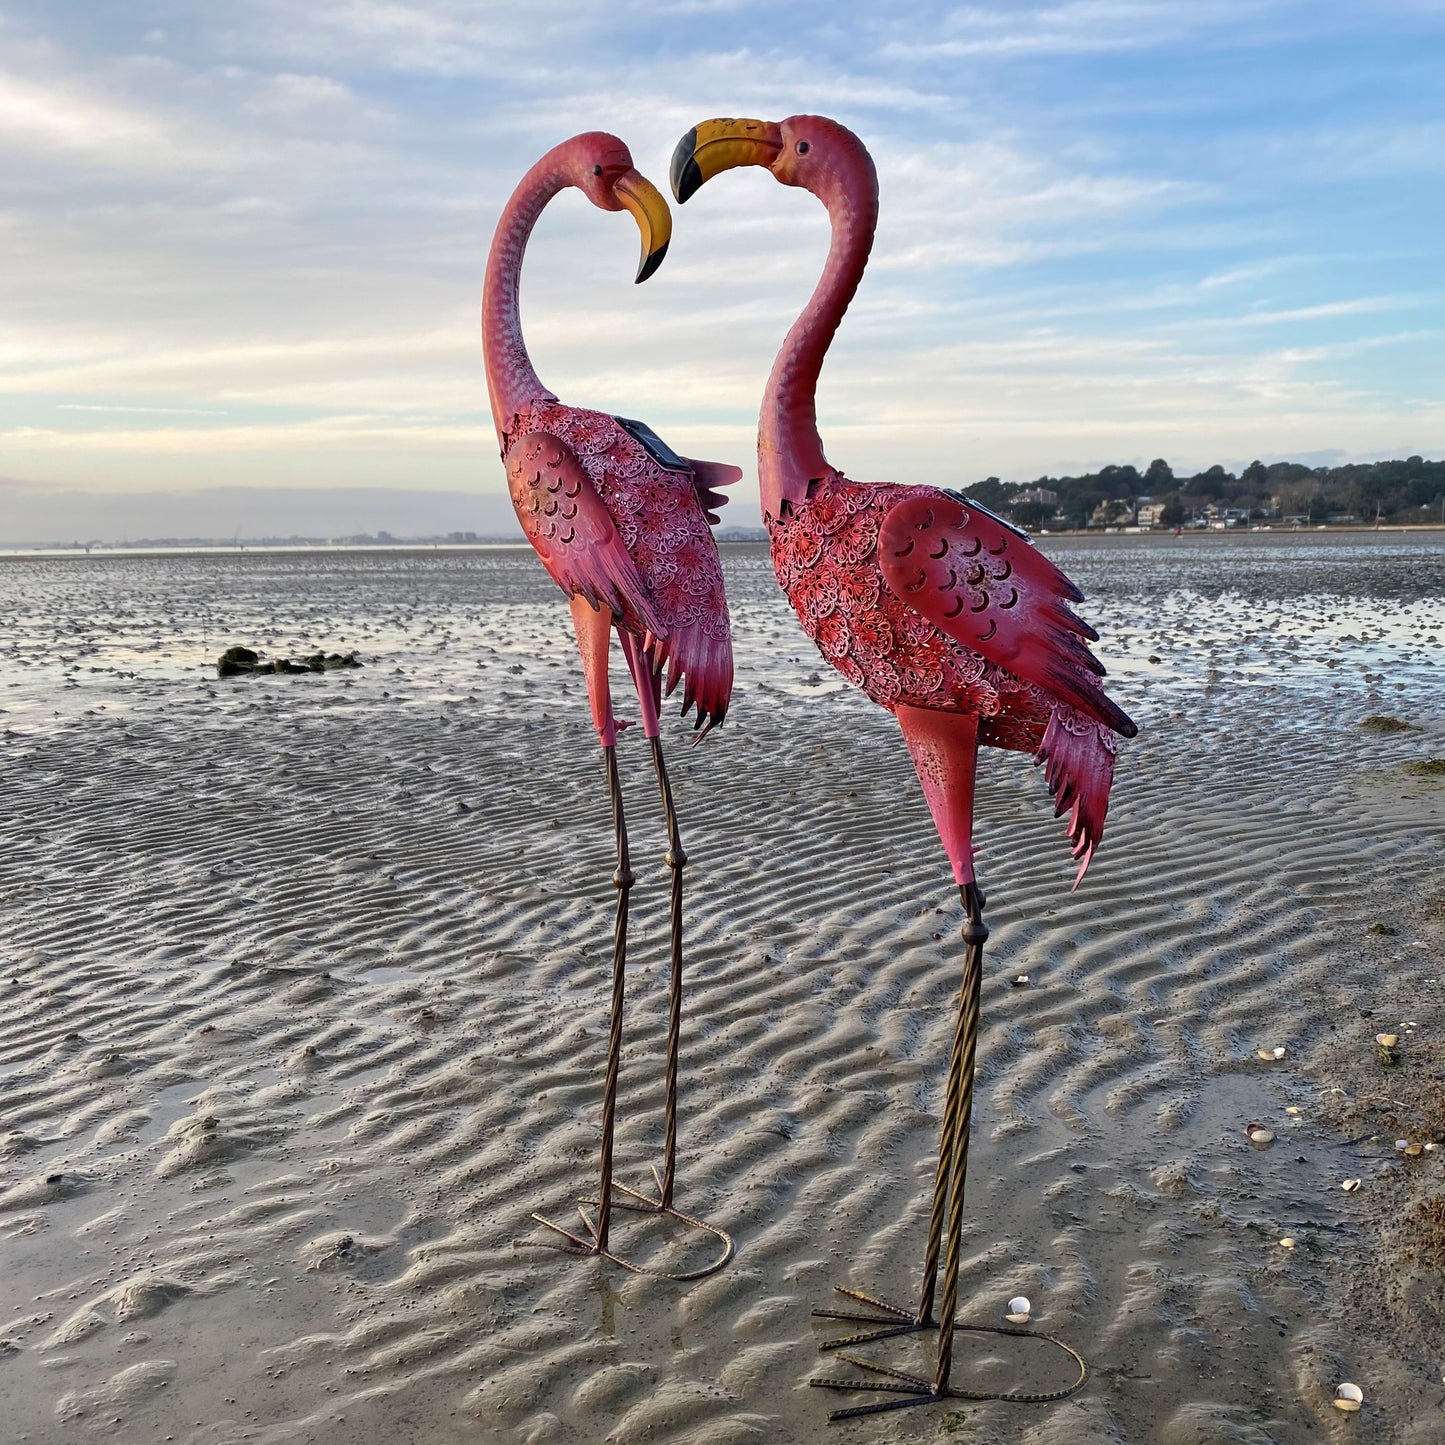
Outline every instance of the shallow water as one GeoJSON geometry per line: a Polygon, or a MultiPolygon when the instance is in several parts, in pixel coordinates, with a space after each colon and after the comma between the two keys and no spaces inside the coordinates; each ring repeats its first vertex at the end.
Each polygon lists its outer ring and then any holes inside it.
{"type": "MultiPolygon", "coordinates": [[[[362,694],[394,704],[433,702],[475,694],[489,669],[534,685],[556,679],[555,669],[573,658],[559,595],[526,546],[464,550],[0,557],[0,724],[46,730],[88,708],[123,709],[137,701],[212,692],[216,656],[238,642],[279,654],[358,649],[368,666],[405,680],[399,688],[365,688],[362,694]]],[[[1141,719],[1222,688],[1246,708],[1249,687],[1282,688],[1326,702],[1384,709],[1438,699],[1440,637],[1445,631],[1445,534],[1299,534],[1238,536],[1051,538],[1042,543],[1087,595],[1080,611],[1102,635],[1096,649],[1141,719]]],[[[736,637],[739,707],[749,686],[770,685],[802,697],[844,691],[845,686],[801,635],[774,582],[765,547],[732,545],[723,549],[736,637]]],[[[239,679],[222,692],[253,685],[297,687],[297,679],[239,679]]],[[[326,679],[344,689],[357,678],[326,679]]]]}

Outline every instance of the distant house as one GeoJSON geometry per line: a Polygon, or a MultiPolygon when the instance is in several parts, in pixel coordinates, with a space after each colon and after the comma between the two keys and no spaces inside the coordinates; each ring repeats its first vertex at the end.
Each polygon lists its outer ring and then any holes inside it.
{"type": "Polygon", "coordinates": [[[1161,518],[1165,503],[1141,502],[1137,509],[1136,522],[1142,528],[1152,528],[1161,525],[1161,518]]]}
{"type": "Polygon", "coordinates": [[[1133,499],[1116,498],[1101,502],[1095,507],[1089,518],[1089,526],[1100,526],[1119,525],[1133,520],[1135,504],[1133,499]]]}
{"type": "Polygon", "coordinates": [[[1202,524],[1211,529],[1223,530],[1233,527],[1247,527],[1249,520],[1249,510],[1223,506],[1211,503],[1204,508],[1202,524]]]}
{"type": "Polygon", "coordinates": [[[1014,504],[1023,503],[1033,503],[1056,507],[1059,500],[1058,494],[1054,491],[1043,487],[1036,487],[1021,492],[1012,499],[1014,504]]]}

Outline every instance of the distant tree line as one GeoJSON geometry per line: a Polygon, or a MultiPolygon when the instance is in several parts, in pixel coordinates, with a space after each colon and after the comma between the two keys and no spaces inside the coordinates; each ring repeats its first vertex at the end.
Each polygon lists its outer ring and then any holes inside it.
{"type": "Polygon", "coordinates": [[[1219,464],[1189,476],[1177,476],[1163,458],[1153,460],[1143,472],[1131,465],[1109,466],[1080,476],[1042,477],[1031,483],[1003,482],[992,476],[967,489],[977,500],[1029,529],[1057,526],[1080,527],[1131,522],[1138,498],[1146,497],[1159,506],[1158,525],[1181,525],[1213,509],[1227,508],[1256,519],[1300,517],[1313,524],[1348,518],[1372,523],[1377,519],[1393,523],[1441,521],[1445,490],[1445,460],[1425,460],[1417,455],[1406,459],[1314,468],[1298,462],[1252,463],[1236,475],[1219,464]],[[1029,497],[1040,490],[1056,494],[1057,502],[1029,497]]]}

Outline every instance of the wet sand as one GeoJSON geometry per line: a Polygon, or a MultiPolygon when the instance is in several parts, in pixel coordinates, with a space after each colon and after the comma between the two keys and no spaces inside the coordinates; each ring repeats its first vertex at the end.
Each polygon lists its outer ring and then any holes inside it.
{"type": "MultiPolygon", "coordinates": [[[[1422,1261],[1418,1204],[1445,1191],[1445,1148],[1404,1159],[1394,1131],[1429,1137],[1431,1081],[1445,1063],[1445,786],[1405,767],[1445,753],[1440,666],[1445,537],[1060,538],[1048,548],[1084,588],[1116,693],[1143,730],[1122,752],[1108,834],[1087,880],[1073,895],[1066,840],[1028,759],[989,753],[980,768],[981,871],[991,907],[960,1318],[995,1324],[1014,1293],[1090,1359],[1091,1383],[1064,1405],[962,1403],[827,1428],[826,1410],[855,1399],[808,1388],[835,1281],[906,1301],[916,1288],[959,972],[961,908],[893,722],[835,679],[795,627],[760,547],[727,549],[741,683],[726,727],[694,752],[675,718],[666,733],[686,845],[689,955],[679,1202],[732,1231],[739,1252],[722,1274],[681,1287],[538,1249],[531,1209],[564,1213],[595,1178],[612,902],[607,802],[561,599],[527,550],[1,560],[0,826],[0,1412],[14,1441],[326,1442],[934,1440],[953,1423],[987,1444],[1437,1441],[1445,1432],[1440,1273],[1422,1261]],[[283,654],[359,648],[363,672],[215,680],[213,659],[232,642],[283,654]],[[1365,1412],[1346,1418],[1329,1404],[1345,1378],[1365,1389],[1365,1412]],[[1400,1064],[1377,1058],[1378,1031],[1401,1032],[1400,1064]],[[1381,712],[1413,725],[1391,736],[1358,727],[1381,712]],[[1252,1147],[1245,1122],[1267,1122],[1277,1141],[1252,1147]]],[[[642,739],[630,732],[619,746],[637,875],[618,1147],[619,1177],[640,1183],[661,1153],[667,935],[665,841],[642,739]]],[[[979,1389],[1046,1389],[1064,1381],[1044,1352],[962,1339],[954,1382],[979,1389]]],[[[618,1240],[684,1264],[696,1246],[662,1224],[620,1221],[618,1240]]],[[[870,1346],[873,1359],[928,1365],[925,1339],[870,1346]]]]}

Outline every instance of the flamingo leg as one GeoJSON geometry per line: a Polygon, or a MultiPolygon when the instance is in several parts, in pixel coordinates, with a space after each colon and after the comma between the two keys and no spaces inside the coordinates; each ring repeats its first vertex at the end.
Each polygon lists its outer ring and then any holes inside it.
{"type": "Polygon", "coordinates": [[[1039,1403],[1061,1400],[1076,1392],[1087,1379],[1087,1364],[1074,1348],[1054,1336],[1023,1329],[960,1324],[955,1320],[980,1007],[983,949],[989,933],[982,919],[983,897],[975,882],[961,887],[967,918],[962,932],[967,951],[948,1078],[921,1298],[918,1309],[912,1314],[857,1291],[842,1291],[883,1311],[881,1317],[814,1311],[830,1319],[872,1320],[882,1328],[849,1339],[828,1341],[821,1347],[827,1350],[934,1327],[932,1313],[940,1254],[943,1261],[937,1365],[932,1379],[843,1353],[837,1356],[873,1378],[814,1378],[813,1386],[840,1390],[888,1393],[898,1398],[836,1410],[828,1417],[834,1422],[952,1399],[1039,1403]],[[1046,1392],[1002,1392],[961,1389],[950,1384],[955,1332],[1009,1335],[1043,1340],[1063,1350],[1078,1367],[1078,1378],[1062,1389],[1046,1392]]]}
{"type": "Polygon", "coordinates": [[[659,1184],[661,1209],[671,1209],[676,1172],[677,1114],[683,980],[683,871],[688,860],[682,844],[672,793],[659,738],[653,738],[650,744],[668,831],[669,843],[666,861],[671,877],[669,1022],[667,1047],[664,1164],[659,1184]]]}
{"type": "Polygon", "coordinates": [[[697,1279],[722,1268],[730,1259],[735,1245],[726,1231],[675,1208],[673,1201],[675,1185],[678,1123],[678,1096],[683,984],[683,871],[688,860],[682,842],[675,805],[661,745],[659,717],[660,680],[636,635],[622,630],[618,633],[637,689],[643,720],[643,731],[648,740],[664,812],[668,841],[666,861],[671,877],[670,948],[670,979],[665,1074],[665,1134],[663,1168],[652,1170],[658,1193],[656,1199],[617,1181],[612,1187],[628,1198],[615,1200],[615,1206],[640,1212],[662,1213],[715,1236],[723,1249],[707,1266],[668,1278],[697,1279]]]}
{"type": "Polygon", "coordinates": [[[620,627],[616,631],[637,687],[645,734],[649,739],[664,804],[669,839],[668,864],[672,872],[671,986],[666,1074],[666,1139],[663,1172],[653,1171],[660,1192],[657,1200],[613,1178],[615,1120],[623,1022],[629,897],[634,882],[615,745],[616,732],[607,673],[607,656],[613,624],[612,614],[574,597],[571,604],[595,725],[601,742],[615,833],[617,865],[613,877],[617,898],[614,938],[610,1024],[604,1088],[599,1192],[579,1202],[585,1237],[534,1212],[532,1218],[568,1242],[554,1247],[571,1254],[599,1255],[632,1272],[688,1281],[714,1273],[729,1261],[735,1244],[726,1232],[673,1207],[677,1124],[677,1077],[680,1046],[682,967],[682,869],[686,862],[661,749],[658,713],[660,685],[638,635],[620,627]],[[667,1215],[690,1227],[716,1236],[722,1251],[706,1265],[683,1272],[668,1272],[628,1260],[610,1247],[610,1229],[614,1209],[667,1215]]]}
{"type": "Polygon", "coordinates": [[[617,864],[612,879],[617,895],[614,929],[610,1023],[603,1099],[599,1189],[594,1218],[578,1206],[589,1240],[534,1212],[533,1219],[570,1241],[570,1246],[558,1246],[567,1252],[608,1255],[611,1210],[616,1101],[620,1063],[625,987],[626,946],[630,891],[634,881],[629,852],[622,793],[616,755],[616,727],[607,675],[607,659],[613,616],[608,608],[595,609],[581,597],[572,597],[571,608],[594,721],[602,747],[614,827],[617,864]]]}
{"type": "Polygon", "coordinates": [[[974,882],[961,888],[968,917],[963,930],[966,950],[964,975],[948,1073],[919,1304],[915,1310],[906,1310],[865,1292],[836,1286],[837,1293],[869,1306],[875,1313],[815,1310],[814,1317],[870,1324],[878,1327],[820,1343],[823,1351],[845,1349],[866,1342],[938,1327],[932,1313],[946,1219],[949,1224],[949,1258],[952,1262],[955,1299],[959,1241],[962,1233],[962,1197],[967,1168],[967,1154],[982,965],[982,945],[988,934],[980,916],[984,897],[974,882]]]}
{"type": "Polygon", "coordinates": [[[906,1397],[833,1412],[834,1421],[953,1398],[1043,1401],[1064,1398],[1082,1386],[1087,1370],[1070,1346],[1036,1332],[957,1324],[956,1317],[984,951],[989,932],[983,920],[984,899],[973,869],[972,821],[978,734],[978,718],[903,706],[896,713],[933,818],[958,882],[966,916],[962,931],[965,959],[947,1080],[920,1295],[916,1309],[907,1310],[865,1292],[839,1287],[838,1292],[872,1311],[813,1311],[816,1316],[870,1327],[820,1344],[826,1352],[937,1327],[939,1335],[936,1371],[932,1380],[845,1355],[840,1356],[876,1378],[866,1379],[819,1378],[811,1382],[821,1387],[895,1393],[906,1397]],[[1077,1359],[1080,1377],[1064,1391],[1038,1395],[962,1391],[950,1385],[954,1334],[958,1331],[1017,1334],[1049,1340],[1077,1359]],[[943,1278],[936,1319],[934,1310],[941,1261],[943,1278]]]}

